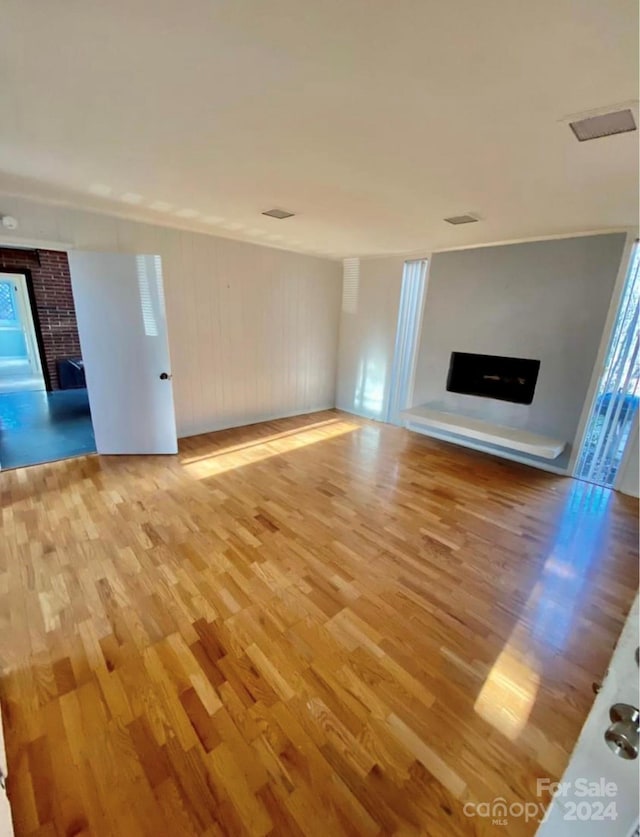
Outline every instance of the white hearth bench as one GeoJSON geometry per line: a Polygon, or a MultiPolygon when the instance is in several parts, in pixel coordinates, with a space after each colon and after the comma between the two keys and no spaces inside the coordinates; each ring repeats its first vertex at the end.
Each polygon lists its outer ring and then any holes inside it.
{"type": "Polygon", "coordinates": [[[453,442],[457,436],[478,443],[483,443],[546,460],[556,460],[566,448],[566,442],[520,429],[494,424],[476,418],[437,410],[426,405],[411,408],[402,412],[401,417],[409,428],[421,429],[426,433],[445,439],[451,434],[453,442]]]}

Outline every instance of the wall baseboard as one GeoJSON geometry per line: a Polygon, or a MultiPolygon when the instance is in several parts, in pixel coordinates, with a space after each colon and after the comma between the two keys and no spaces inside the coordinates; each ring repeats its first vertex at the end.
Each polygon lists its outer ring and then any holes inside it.
{"type": "Polygon", "coordinates": [[[327,403],[303,409],[295,409],[291,411],[281,412],[251,414],[247,416],[237,417],[219,422],[194,427],[179,431],[178,438],[183,439],[224,430],[239,428],[270,421],[298,416],[308,415],[313,413],[336,409],[335,403],[327,403]]]}

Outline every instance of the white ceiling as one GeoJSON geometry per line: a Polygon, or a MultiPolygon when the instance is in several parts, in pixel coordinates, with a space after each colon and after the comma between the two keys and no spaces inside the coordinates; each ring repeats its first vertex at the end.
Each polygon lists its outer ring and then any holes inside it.
{"type": "Polygon", "coordinates": [[[629,0],[271,0],[2,0],[0,43],[0,190],[300,250],[340,256],[420,251],[447,246],[632,225],[638,217],[638,132],[579,144],[563,120],[568,115],[638,99],[638,6],[629,0]],[[483,222],[466,227],[450,227],[443,217],[467,212],[479,213],[483,222]],[[259,213],[275,206],[295,211],[296,217],[278,222],[259,213]]]}

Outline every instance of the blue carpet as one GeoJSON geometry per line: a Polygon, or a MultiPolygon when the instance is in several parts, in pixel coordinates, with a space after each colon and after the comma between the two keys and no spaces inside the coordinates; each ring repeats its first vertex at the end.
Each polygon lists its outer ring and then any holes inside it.
{"type": "Polygon", "coordinates": [[[51,461],[92,453],[96,451],[87,393],[87,389],[73,389],[48,393],[44,391],[28,391],[9,393],[0,393],[0,469],[11,468],[51,461]]]}

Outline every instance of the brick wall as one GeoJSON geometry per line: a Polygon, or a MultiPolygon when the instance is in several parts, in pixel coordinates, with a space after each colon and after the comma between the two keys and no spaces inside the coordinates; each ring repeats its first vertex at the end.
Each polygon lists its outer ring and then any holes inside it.
{"type": "Polygon", "coordinates": [[[25,250],[6,248],[0,248],[0,268],[6,271],[18,273],[28,270],[30,274],[36,310],[36,330],[39,322],[40,342],[44,356],[42,360],[48,376],[48,389],[59,389],[56,365],[57,358],[81,355],[80,346],[72,294],[69,267],[66,253],[52,250],[25,250]]]}

